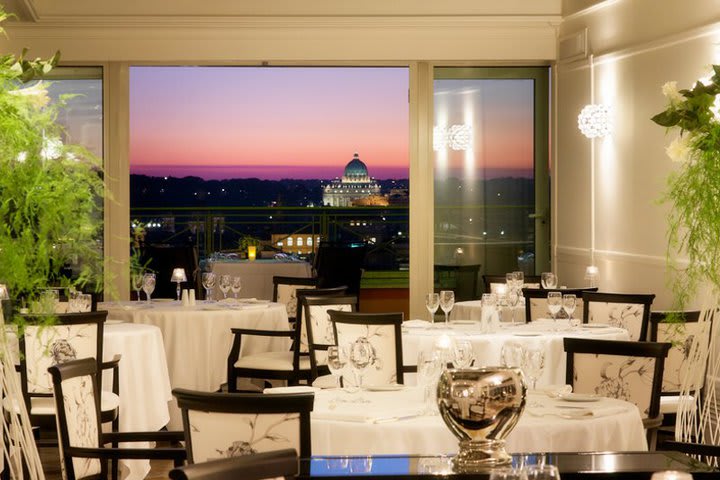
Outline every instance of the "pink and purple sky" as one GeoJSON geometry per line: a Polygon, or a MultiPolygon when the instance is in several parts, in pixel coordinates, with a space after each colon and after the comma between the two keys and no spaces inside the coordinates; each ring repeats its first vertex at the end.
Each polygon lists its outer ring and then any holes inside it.
{"type": "MultiPolygon", "coordinates": [[[[408,69],[404,68],[334,67],[132,67],[130,73],[130,170],[135,174],[182,177],[192,175],[208,179],[255,177],[266,179],[328,179],[341,176],[345,165],[356,151],[374,178],[409,178],[408,69]]],[[[436,81],[435,103],[436,117],[446,102],[453,123],[461,122],[469,110],[475,133],[472,165],[459,152],[449,152],[448,163],[453,173],[460,175],[469,169],[482,170],[485,177],[532,175],[532,83],[527,81],[436,81]]]]}

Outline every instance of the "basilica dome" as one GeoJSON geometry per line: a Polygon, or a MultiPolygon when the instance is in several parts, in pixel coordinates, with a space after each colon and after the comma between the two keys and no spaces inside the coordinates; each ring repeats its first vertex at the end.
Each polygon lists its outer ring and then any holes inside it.
{"type": "Polygon", "coordinates": [[[358,153],[355,153],[352,160],[346,165],[344,172],[344,176],[349,178],[356,177],[368,177],[368,171],[366,165],[359,158],[358,153]]]}

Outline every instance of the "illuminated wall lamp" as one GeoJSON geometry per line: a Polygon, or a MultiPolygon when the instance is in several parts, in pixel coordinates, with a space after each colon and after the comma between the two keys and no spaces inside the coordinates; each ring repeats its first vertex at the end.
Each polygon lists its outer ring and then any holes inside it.
{"type": "Polygon", "coordinates": [[[433,130],[433,150],[438,151],[448,148],[458,151],[464,151],[472,149],[472,126],[467,124],[456,124],[449,126],[435,126],[433,130]]]}
{"type": "Polygon", "coordinates": [[[607,105],[599,104],[587,104],[582,110],[578,116],[578,127],[585,136],[590,139],[602,137],[609,135],[611,130],[610,117],[610,109],[607,105]]]}

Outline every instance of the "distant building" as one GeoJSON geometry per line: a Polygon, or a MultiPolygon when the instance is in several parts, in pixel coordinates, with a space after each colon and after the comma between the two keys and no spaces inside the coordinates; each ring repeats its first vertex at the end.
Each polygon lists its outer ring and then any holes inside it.
{"type": "MultiPolygon", "coordinates": [[[[369,177],[366,165],[359,158],[358,153],[355,153],[352,160],[346,166],[342,178],[334,180],[323,188],[323,204],[327,206],[342,207],[348,207],[357,204],[369,204],[376,205],[380,204],[380,198],[367,199],[367,197],[381,197],[379,184],[369,177]]],[[[384,199],[384,205],[387,205],[387,199],[384,199]]]]}
{"type": "Polygon", "coordinates": [[[272,245],[283,252],[289,254],[306,255],[311,254],[320,242],[320,236],[313,236],[309,234],[279,234],[273,233],[271,236],[272,245]]]}

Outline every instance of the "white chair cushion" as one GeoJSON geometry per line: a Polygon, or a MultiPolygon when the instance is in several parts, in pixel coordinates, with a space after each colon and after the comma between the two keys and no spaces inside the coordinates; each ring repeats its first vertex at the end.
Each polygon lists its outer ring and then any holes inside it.
{"type": "MultiPolygon", "coordinates": [[[[30,414],[35,415],[55,415],[55,402],[53,397],[31,397],[31,410],[30,414]]],[[[101,412],[108,412],[119,408],[120,401],[119,396],[111,392],[103,391],[101,397],[101,412]]],[[[12,402],[12,407],[10,407],[10,403],[6,400],[4,405],[7,410],[11,408],[17,413],[19,413],[19,407],[17,402],[14,398],[12,402]]]]}
{"type": "Polygon", "coordinates": [[[694,396],[690,395],[662,395],[660,398],[660,414],[676,414],[681,401],[687,401],[691,403],[695,401],[694,396]]]}
{"type": "MultiPolygon", "coordinates": [[[[293,352],[265,352],[242,357],[234,364],[235,368],[256,369],[280,371],[293,371],[293,352]]],[[[301,356],[299,360],[299,367],[302,371],[311,369],[309,356],[301,356]]]]}

